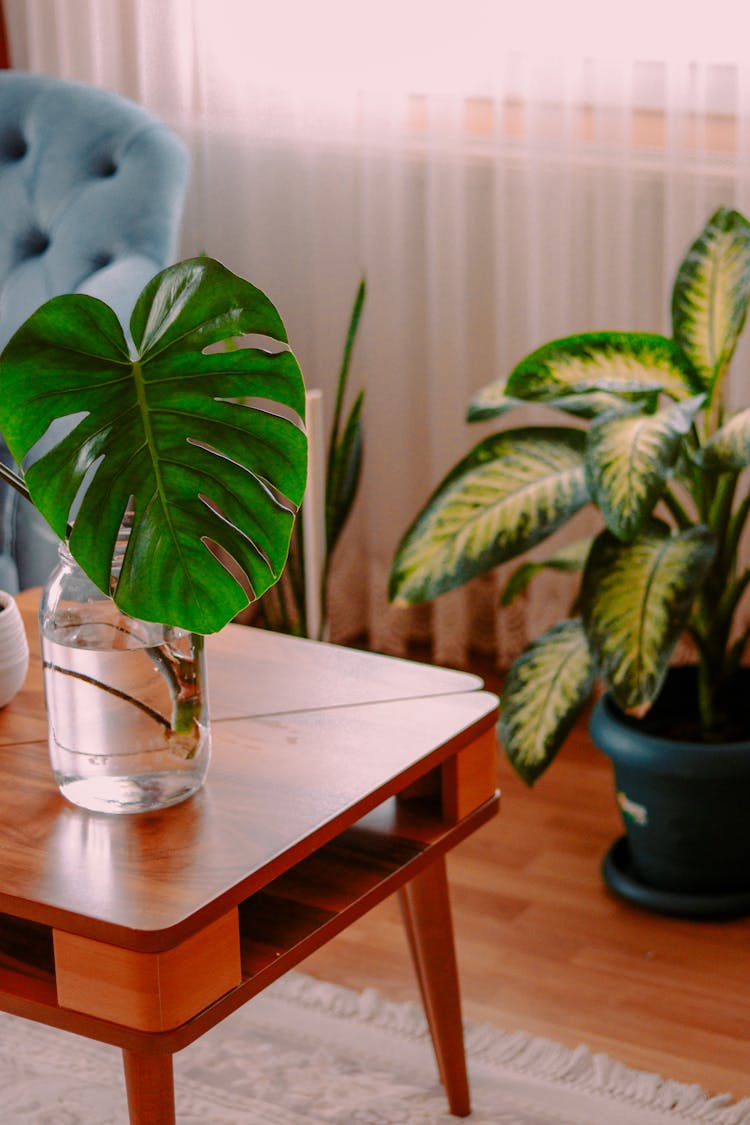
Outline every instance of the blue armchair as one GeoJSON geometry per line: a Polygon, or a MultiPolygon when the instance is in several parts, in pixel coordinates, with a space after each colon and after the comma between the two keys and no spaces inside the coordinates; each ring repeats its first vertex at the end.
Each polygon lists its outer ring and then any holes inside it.
{"type": "MultiPolygon", "coordinates": [[[[187,182],[188,162],[185,146],[170,130],[137,105],[109,92],[55,78],[12,71],[0,71],[0,348],[37,307],[53,296],[74,292],[87,293],[107,301],[126,325],[136,298],[151,276],[173,261],[187,182]]],[[[57,539],[33,507],[11,488],[0,483],[0,588],[11,592],[44,582],[57,559],[57,539]]],[[[12,465],[10,453],[0,437],[0,460],[12,465]]]]}

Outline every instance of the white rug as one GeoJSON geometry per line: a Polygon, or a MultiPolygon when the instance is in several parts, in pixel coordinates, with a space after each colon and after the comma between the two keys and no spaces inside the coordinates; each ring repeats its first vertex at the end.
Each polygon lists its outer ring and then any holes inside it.
{"type": "MultiPolygon", "coordinates": [[[[454,1125],[460,1120],[447,1114],[421,1009],[414,1005],[393,1004],[368,991],[361,994],[292,974],[175,1057],[178,1125],[454,1125]]],[[[466,1036],[473,1100],[472,1125],[645,1125],[686,1122],[716,1125],[750,1125],[750,1099],[731,1105],[729,1098],[709,1098],[699,1089],[640,1074],[582,1047],[574,1051],[518,1032],[507,1034],[487,1027],[467,1026],[466,1036]]],[[[0,1015],[0,1122],[4,1125],[119,1125],[128,1121],[119,1050],[19,1019],[0,1015]]]]}

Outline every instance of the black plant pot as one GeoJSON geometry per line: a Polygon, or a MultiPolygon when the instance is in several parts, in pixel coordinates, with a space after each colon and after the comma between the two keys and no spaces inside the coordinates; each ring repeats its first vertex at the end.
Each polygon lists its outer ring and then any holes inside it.
{"type": "MultiPolygon", "coordinates": [[[[726,917],[750,913],[750,722],[745,740],[721,743],[684,741],[666,736],[672,720],[685,721],[697,707],[696,672],[694,668],[673,668],[658,702],[647,720],[634,720],[620,712],[608,694],[597,703],[589,726],[594,743],[613,761],[617,798],[626,832],[611,848],[602,864],[605,881],[616,893],[636,904],[666,914],[691,917],[726,917]]],[[[744,700],[750,699],[750,677],[739,689],[744,700]]]]}

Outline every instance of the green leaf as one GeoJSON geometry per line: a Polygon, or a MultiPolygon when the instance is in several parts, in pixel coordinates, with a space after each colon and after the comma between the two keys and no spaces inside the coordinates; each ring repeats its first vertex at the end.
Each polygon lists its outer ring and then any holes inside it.
{"type": "Polygon", "coordinates": [[[568,620],[558,624],[535,641],[516,659],[510,670],[503,690],[499,726],[499,738],[513,766],[527,784],[532,784],[549,765],[570,731],[589,697],[596,677],[596,667],[580,620],[568,620]]]}
{"type": "MultiPolygon", "coordinates": [[[[626,408],[635,395],[622,396],[602,391],[589,391],[544,400],[544,405],[581,418],[594,418],[604,413],[626,408]]],[[[513,409],[526,404],[524,397],[512,397],[505,394],[505,382],[494,382],[481,389],[473,398],[469,406],[466,421],[471,422],[485,421],[502,415],[513,409]]]]}
{"type": "Polygon", "coordinates": [[[466,417],[467,422],[474,422],[487,420],[498,417],[523,404],[523,400],[507,396],[505,392],[505,381],[496,381],[487,385],[475,394],[469,405],[466,417]]]}
{"type": "Polygon", "coordinates": [[[247,593],[214,554],[226,552],[247,579],[256,598],[277,580],[285,564],[296,508],[302,500],[306,478],[306,440],[302,429],[279,411],[279,405],[304,416],[304,387],[298,364],[290,351],[210,349],[230,337],[253,333],[285,345],[287,336],[277,311],[264,294],[211,259],[199,257],[164,270],[143,290],[131,318],[132,356],[113,310],[90,296],[63,296],[46,303],[19,329],[5,349],[0,366],[0,426],[18,463],[32,453],[26,479],[33,501],[61,538],[78,504],[69,549],[98,587],[109,592],[112,551],[131,496],[136,516],[125,560],[113,597],[125,613],[203,633],[217,631],[248,603],[247,593]],[[55,419],[80,415],[73,429],[34,462],[34,446],[55,419]]]}
{"type": "Polygon", "coordinates": [[[545,401],[565,396],[604,392],[615,394],[640,395],[663,391],[675,399],[683,399],[703,389],[688,358],[678,345],[663,336],[641,333],[602,332],[583,334],[550,342],[533,352],[516,366],[506,384],[506,394],[530,401],[545,401]]]}
{"type": "Polygon", "coordinates": [[[588,498],[584,480],[583,453],[585,434],[579,429],[530,427],[500,432],[482,441],[442,481],[400,543],[392,565],[389,590],[391,598],[403,604],[425,601],[455,587],[515,556],[547,537],[581,508],[588,498]]]}
{"type": "Polygon", "coordinates": [[[702,448],[696,456],[696,460],[705,468],[717,472],[738,472],[750,464],[750,409],[745,409],[735,415],[717,431],[713,436],[702,448]]]}
{"type": "Polygon", "coordinates": [[[361,473],[362,457],[362,410],[364,398],[364,391],[360,391],[356,398],[351,411],[346,421],[340,441],[335,445],[327,479],[326,498],[326,545],[328,554],[331,554],[349,515],[357,491],[361,473]]]}
{"type": "Polygon", "coordinates": [[[348,382],[352,356],[366,297],[366,283],[364,277],[360,281],[352,308],[346,335],[343,353],[337,381],[335,405],[328,452],[327,480],[335,471],[334,462],[336,455],[336,449],[340,441],[340,429],[341,419],[348,382]]]}
{"type": "Polygon", "coordinates": [[[601,532],[592,546],[582,580],[581,610],[588,638],[602,675],[622,709],[643,714],[661,688],[675,644],[687,624],[693,602],[714,557],[714,543],[708,529],[698,526],[673,535],[665,524],[654,519],[632,544],[623,544],[608,531],[601,532]]]}
{"type": "Polygon", "coordinates": [[[643,414],[637,406],[617,415],[606,415],[590,426],[586,457],[586,480],[592,498],[599,507],[610,531],[624,541],[631,541],[648,520],[668,481],[681,452],[684,435],[690,431],[694,417],[706,397],[702,395],[671,405],[653,414],[643,414]]]}
{"type": "Polygon", "coordinates": [[[593,419],[603,415],[626,411],[634,404],[645,410],[655,408],[657,395],[652,392],[637,395],[624,393],[620,395],[603,391],[589,391],[546,400],[544,405],[584,419],[593,419]]]}
{"type": "Polygon", "coordinates": [[[549,569],[564,572],[575,572],[583,570],[591,543],[591,539],[582,539],[565,546],[546,559],[538,561],[530,561],[523,563],[515,570],[506,584],[501,597],[501,605],[507,606],[513,603],[525,590],[534,576],[542,570],[549,569]]]}
{"type": "Polygon", "coordinates": [[[730,362],[745,321],[750,293],[750,223],[736,211],[723,208],[714,214],[689,250],[679,269],[673,289],[672,302],[673,334],[698,371],[704,388],[710,393],[730,362]]]}

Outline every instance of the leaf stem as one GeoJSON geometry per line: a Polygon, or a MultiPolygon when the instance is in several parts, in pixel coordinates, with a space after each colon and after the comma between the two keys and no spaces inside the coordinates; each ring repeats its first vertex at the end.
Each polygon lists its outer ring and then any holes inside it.
{"type": "Polygon", "coordinates": [[[671,489],[667,488],[662,495],[662,499],[672,514],[680,530],[685,530],[694,525],[693,521],[682,504],[672,491],[671,489]]]}
{"type": "Polygon", "coordinates": [[[59,673],[85,682],[101,689],[127,702],[140,709],[156,722],[170,731],[171,727],[169,721],[162,715],[140,700],[117,688],[78,671],[72,669],[68,669],[49,661],[43,661],[43,667],[59,673]]]}
{"type": "Polygon", "coordinates": [[[26,499],[31,503],[33,503],[27,486],[23,477],[16,473],[7,466],[0,462],[0,478],[12,487],[26,499]]]}

